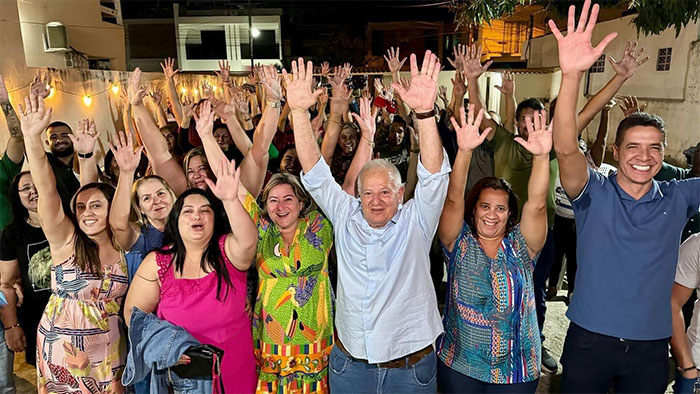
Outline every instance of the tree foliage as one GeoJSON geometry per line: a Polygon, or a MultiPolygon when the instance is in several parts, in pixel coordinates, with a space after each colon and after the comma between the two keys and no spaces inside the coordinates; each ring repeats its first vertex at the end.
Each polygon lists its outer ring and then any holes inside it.
{"type": "Polygon", "coordinates": [[[479,26],[485,23],[489,24],[492,19],[498,19],[513,13],[517,5],[523,5],[532,3],[532,0],[452,0],[450,4],[450,9],[455,15],[455,22],[458,28],[463,27],[468,27],[479,26]]]}
{"type": "Polygon", "coordinates": [[[664,30],[673,27],[676,33],[676,38],[680,33],[681,29],[689,23],[696,21],[700,18],[700,0],[632,0],[629,8],[635,8],[637,13],[632,22],[636,27],[637,33],[650,34],[658,34],[664,30]]]}

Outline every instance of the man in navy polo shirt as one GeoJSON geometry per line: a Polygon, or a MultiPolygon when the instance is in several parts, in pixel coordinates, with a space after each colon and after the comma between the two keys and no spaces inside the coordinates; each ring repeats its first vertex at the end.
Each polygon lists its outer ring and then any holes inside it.
{"type": "Polygon", "coordinates": [[[606,177],[587,168],[585,157],[578,147],[576,128],[576,105],[581,79],[617,33],[608,34],[595,49],[591,45],[591,38],[599,7],[586,0],[576,28],[574,7],[570,7],[567,34],[563,35],[553,22],[549,24],[558,42],[562,80],[554,120],[554,146],[559,164],[562,186],[572,200],[577,228],[578,264],[576,291],[567,314],[571,321],[562,356],[563,373],[562,392],[606,392],[613,384],[616,392],[665,392],[668,375],[668,340],[672,333],[671,324],[670,297],[678,255],[678,246],[682,230],[688,218],[697,212],[700,201],[700,180],[658,182],[652,179],[662,166],[665,146],[665,124],[659,116],[643,113],[631,114],[619,124],[613,149],[614,157],[619,163],[618,172],[606,177]]]}

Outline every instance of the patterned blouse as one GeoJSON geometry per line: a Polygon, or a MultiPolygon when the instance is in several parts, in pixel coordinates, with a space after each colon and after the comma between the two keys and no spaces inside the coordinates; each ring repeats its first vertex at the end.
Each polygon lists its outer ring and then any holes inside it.
{"type": "Polygon", "coordinates": [[[331,289],[328,273],[328,257],[333,241],[332,225],[317,209],[300,219],[294,241],[288,250],[277,227],[263,215],[254,198],[248,194],[244,206],[258,227],[259,238],[255,263],[260,277],[253,319],[253,342],[259,370],[257,393],[281,393],[301,391],[307,393],[328,392],[327,377],[328,359],[333,343],[333,329],[331,289]]]}
{"type": "Polygon", "coordinates": [[[438,355],[447,366],[465,375],[484,382],[500,384],[519,383],[532,381],[540,377],[541,347],[536,314],[533,281],[534,259],[530,258],[519,224],[504,237],[495,259],[489,257],[465,222],[451,253],[442,245],[448,269],[448,290],[443,321],[445,333],[438,343],[438,355]]]}

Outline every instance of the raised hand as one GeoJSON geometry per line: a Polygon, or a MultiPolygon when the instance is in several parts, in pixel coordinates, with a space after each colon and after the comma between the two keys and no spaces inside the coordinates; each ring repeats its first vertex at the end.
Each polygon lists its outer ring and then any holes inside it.
{"type": "Polygon", "coordinates": [[[328,62],[326,61],[324,61],[321,65],[321,73],[322,77],[324,77],[328,78],[328,77],[330,73],[330,66],[328,62]]]}
{"type": "Polygon", "coordinates": [[[30,94],[30,96],[25,98],[25,105],[23,108],[20,104],[20,111],[22,114],[21,121],[21,130],[26,140],[32,137],[40,136],[48,126],[50,122],[52,112],[52,108],[45,108],[43,98],[40,98],[33,94],[30,94]]]}
{"type": "Polygon", "coordinates": [[[415,54],[411,54],[410,59],[411,77],[410,87],[406,90],[400,83],[394,82],[392,85],[401,98],[410,108],[416,112],[424,113],[432,110],[436,99],[437,91],[438,76],[441,68],[440,63],[436,56],[430,50],[426,50],[420,71],[418,69],[417,62],[415,54]]]}
{"type": "Polygon", "coordinates": [[[141,158],[141,153],[143,149],[143,145],[134,151],[132,137],[131,133],[118,132],[114,139],[115,144],[110,144],[109,149],[113,154],[121,173],[133,172],[138,168],[141,158]]]}
{"type": "Polygon", "coordinates": [[[444,85],[440,85],[438,88],[438,96],[443,102],[447,103],[447,89],[444,85]]]}
{"type": "Polygon", "coordinates": [[[607,57],[616,73],[626,79],[627,79],[633,76],[636,69],[640,66],[648,61],[650,57],[640,58],[646,49],[642,47],[637,50],[638,43],[628,41],[621,60],[617,61],[611,56],[607,57]]]}
{"type": "Polygon", "coordinates": [[[591,36],[596,23],[599,10],[599,4],[594,4],[591,10],[591,0],[585,0],[579,21],[578,26],[575,25],[575,6],[569,6],[567,29],[567,35],[564,37],[552,19],[549,22],[549,26],[558,42],[559,56],[559,63],[562,74],[577,74],[582,73],[589,69],[602,54],[605,48],[617,35],[617,33],[610,33],[594,48],[591,44],[591,36]]]}
{"type": "Polygon", "coordinates": [[[343,71],[347,79],[347,76],[350,76],[353,66],[348,62],[345,62],[342,67],[343,71]]]}
{"type": "Polygon", "coordinates": [[[514,83],[513,74],[509,71],[504,71],[502,74],[502,85],[496,85],[495,88],[502,92],[504,95],[509,96],[513,95],[514,91],[514,83]]]}
{"type": "Polygon", "coordinates": [[[9,101],[9,94],[4,82],[2,75],[0,75],[0,103],[8,103],[9,101]]]}
{"type": "Polygon", "coordinates": [[[228,83],[230,78],[230,69],[229,62],[225,60],[223,60],[218,62],[219,70],[220,71],[214,71],[215,73],[223,83],[228,83]]]}
{"type": "Polygon", "coordinates": [[[547,112],[543,110],[534,112],[534,127],[531,118],[526,116],[526,125],[528,132],[528,139],[526,140],[519,136],[514,139],[535,156],[542,155],[548,155],[552,147],[552,124],[547,125],[547,112]]]}
{"type": "Polygon", "coordinates": [[[212,168],[216,168],[215,174],[216,178],[216,183],[205,177],[205,181],[209,187],[209,190],[219,199],[224,202],[228,201],[229,202],[238,200],[238,193],[240,174],[240,168],[236,170],[235,160],[228,161],[226,158],[222,158],[221,164],[217,169],[214,165],[212,168]]]}
{"type": "Polygon", "coordinates": [[[98,133],[97,133],[94,120],[86,118],[78,121],[77,130],[74,134],[69,134],[68,136],[72,141],[75,151],[80,154],[89,154],[94,152],[95,144],[98,138],[98,133]]]}
{"type": "Polygon", "coordinates": [[[478,79],[490,66],[494,62],[490,60],[483,64],[481,64],[482,48],[480,47],[477,48],[475,44],[472,44],[470,50],[469,47],[466,51],[466,55],[463,60],[464,64],[463,66],[464,76],[468,79],[478,79]]]}
{"type": "Polygon", "coordinates": [[[398,47],[394,48],[392,47],[387,50],[387,55],[383,56],[388,65],[390,72],[393,73],[399,72],[406,60],[406,58],[400,59],[399,52],[400,48],[398,47]]]}
{"type": "Polygon", "coordinates": [[[271,65],[262,67],[261,75],[260,79],[263,87],[265,91],[265,96],[268,101],[275,103],[281,101],[282,96],[281,78],[274,66],[271,65]]]}
{"type": "Polygon", "coordinates": [[[372,99],[372,96],[370,92],[366,90],[365,90],[361,92],[361,97],[365,99],[370,100],[372,99]]]}
{"type": "Polygon", "coordinates": [[[138,66],[132,73],[131,77],[130,77],[127,91],[130,104],[133,106],[138,106],[143,104],[143,98],[145,97],[146,93],[145,89],[140,86],[141,71],[138,66]]]}
{"type": "Polygon", "coordinates": [[[465,112],[464,107],[460,107],[460,124],[458,124],[453,115],[450,120],[457,135],[457,142],[459,150],[466,152],[470,152],[474,150],[483,143],[490,132],[491,128],[486,129],[483,133],[479,133],[479,127],[482,121],[484,110],[481,108],[476,117],[474,116],[475,104],[469,104],[468,116],[465,112]]]}
{"type": "Polygon", "coordinates": [[[44,74],[37,73],[29,87],[30,93],[35,95],[43,99],[47,97],[50,93],[50,89],[47,87],[50,83],[50,78],[48,73],[44,74]]]}
{"type": "Polygon", "coordinates": [[[232,96],[232,102],[237,113],[242,115],[249,114],[249,103],[245,92],[241,90],[232,96]]]}
{"type": "Polygon", "coordinates": [[[458,98],[465,95],[467,91],[467,87],[464,79],[463,72],[458,70],[455,74],[455,78],[451,79],[453,86],[453,91],[458,98]]]}
{"type": "Polygon", "coordinates": [[[158,88],[152,88],[149,93],[149,95],[153,101],[157,104],[159,104],[161,103],[162,95],[162,91],[158,88]]]}
{"type": "Polygon", "coordinates": [[[630,96],[622,96],[622,101],[620,107],[623,112],[624,116],[626,117],[636,112],[643,112],[646,107],[646,103],[640,107],[636,96],[630,96]]]}
{"type": "Polygon", "coordinates": [[[168,57],[168,58],[164,59],[164,62],[160,64],[167,79],[172,79],[179,71],[179,69],[174,69],[174,59],[168,57]]]}
{"type": "Polygon", "coordinates": [[[287,100],[292,110],[307,110],[316,103],[318,97],[323,91],[319,88],[312,92],[313,76],[313,64],[310,60],[304,66],[304,61],[301,57],[296,61],[292,61],[292,75],[289,75],[285,69],[281,71],[286,82],[287,90],[287,100]]]}
{"type": "Polygon", "coordinates": [[[194,117],[196,122],[196,129],[199,135],[202,139],[206,136],[212,134],[214,119],[214,111],[213,113],[210,100],[206,100],[201,102],[199,106],[199,114],[194,113],[194,117]]]}
{"type": "Polygon", "coordinates": [[[377,106],[372,109],[371,100],[364,97],[362,97],[359,102],[360,114],[352,113],[353,117],[360,127],[362,133],[362,137],[366,138],[370,141],[374,141],[374,135],[376,131],[376,119],[378,110],[377,106]]]}
{"type": "Polygon", "coordinates": [[[463,70],[465,62],[468,58],[468,49],[466,45],[462,44],[457,44],[453,49],[454,60],[448,57],[447,59],[454,68],[459,71],[463,70]]]}

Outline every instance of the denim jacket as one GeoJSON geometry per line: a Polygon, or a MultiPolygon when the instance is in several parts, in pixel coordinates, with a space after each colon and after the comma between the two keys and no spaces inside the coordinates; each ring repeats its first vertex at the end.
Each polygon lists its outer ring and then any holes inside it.
{"type": "Polygon", "coordinates": [[[145,379],[150,372],[150,393],[167,393],[171,378],[173,390],[177,393],[212,393],[212,379],[182,379],[174,373],[168,373],[168,368],[174,366],[179,359],[189,347],[201,344],[187,330],[134,307],[132,311],[128,335],[130,348],[127,357],[127,363],[122,376],[122,382],[124,386],[132,385],[145,379]]]}

